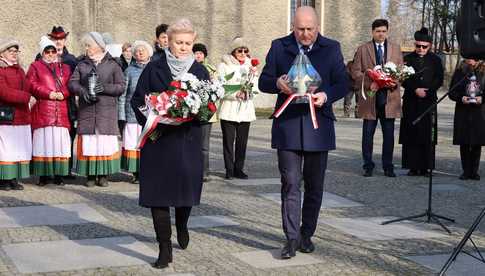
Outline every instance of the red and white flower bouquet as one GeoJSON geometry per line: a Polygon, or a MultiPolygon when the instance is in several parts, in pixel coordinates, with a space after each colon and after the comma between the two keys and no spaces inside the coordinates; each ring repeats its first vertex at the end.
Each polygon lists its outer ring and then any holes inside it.
{"type": "Polygon", "coordinates": [[[212,81],[198,80],[194,75],[187,73],[179,80],[172,81],[166,91],[151,93],[145,97],[145,105],[139,109],[147,118],[147,120],[138,141],[138,148],[141,148],[146,143],[147,139],[156,140],[160,134],[156,129],[158,124],[173,125],[179,125],[196,119],[202,121],[208,121],[217,110],[215,102],[224,96],[224,90],[222,84],[216,80],[212,81]]]}
{"type": "MultiPolygon", "coordinates": [[[[376,83],[379,89],[384,88],[390,88],[394,87],[397,83],[401,83],[410,77],[415,74],[415,70],[410,66],[403,65],[399,66],[392,62],[388,62],[383,65],[377,65],[372,69],[368,69],[366,73],[372,81],[376,83]]],[[[375,95],[375,92],[371,91],[367,91],[367,95],[371,97],[375,95]]],[[[364,99],[366,99],[365,95],[362,90],[362,95],[364,99]]]]}

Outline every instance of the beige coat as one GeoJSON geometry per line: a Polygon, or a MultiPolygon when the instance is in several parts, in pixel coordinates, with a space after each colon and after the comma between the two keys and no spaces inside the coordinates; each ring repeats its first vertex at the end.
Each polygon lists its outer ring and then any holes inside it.
{"type": "MultiPolygon", "coordinates": [[[[370,41],[360,46],[359,46],[354,56],[353,63],[351,67],[351,73],[354,85],[354,89],[359,92],[359,100],[358,113],[361,118],[371,120],[376,120],[376,108],[375,97],[369,97],[366,93],[366,100],[361,96],[362,90],[362,81],[364,76],[365,76],[363,88],[365,92],[370,91],[370,87],[371,81],[365,72],[368,69],[373,69],[376,65],[376,58],[373,41],[370,41]]],[[[387,102],[385,106],[385,110],[386,118],[399,118],[401,114],[401,105],[400,84],[398,87],[388,93],[387,98],[387,102]]],[[[395,63],[397,65],[403,64],[403,57],[399,45],[387,41],[387,46],[386,61],[395,63]]]]}
{"type": "MultiPolygon", "coordinates": [[[[221,100],[217,115],[220,120],[223,120],[237,122],[250,122],[256,120],[255,109],[252,99],[243,101],[236,98],[234,93],[226,96],[221,100]]],[[[250,66],[251,66],[249,57],[246,59],[245,63],[241,65],[232,55],[225,55],[222,60],[217,69],[218,78],[222,79],[226,76],[234,72],[233,77],[224,83],[228,84],[240,84],[243,72],[249,72],[250,66]]],[[[255,78],[254,82],[253,91],[257,86],[257,78],[255,78]]]]}

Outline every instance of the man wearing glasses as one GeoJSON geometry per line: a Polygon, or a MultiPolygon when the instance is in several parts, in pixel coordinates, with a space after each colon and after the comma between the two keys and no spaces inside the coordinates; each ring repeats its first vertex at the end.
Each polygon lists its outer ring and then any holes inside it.
{"type": "Polygon", "coordinates": [[[354,57],[354,61],[351,67],[351,73],[354,85],[354,89],[358,90],[362,94],[359,98],[358,112],[360,117],[363,118],[362,148],[364,163],[363,168],[365,177],[372,177],[375,165],[372,159],[373,151],[373,141],[378,119],[383,133],[382,160],[382,166],[384,171],[384,175],[388,177],[395,177],[393,161],[394,139],[394,128],[395,118],[400,117],[401,109],[401,100],[399,84],[396,83],[392,88],[379,88],[376,83],[372,82],[365,72],[369,69],[373,69],[377,65],[382,65],[388,62],[392,62],[399,66],[403,63],[402,53],[398,44],[391,43],[387,38],[389,25],[387,20],[383,19],[377,19],[372,24],[372,40],[358,47],[354,57]]]}
{"type": "MultiPolygon", "coordinates": [[[[443,84],[444,71],[441,60],[438,56],[430,51],[432,39],[425,27],[415,33],[415,51],[404,58],[406,64],[413,67],[416,73],[402,84],[405,90],[403,97],[403,112],[401,120],[399,142],[402,146],[402,167],[408,169],[408,176],[428,175],[428,169],[432,169],[434,159],[430,150],[431,144],[431,129],[436,127],[437,119],[431,127],[431,112],[415,125],[411,125],[413,121],[433,104],[437,99],[437,91],[443,84]]],[[[436,131],[434,131],[433,143],[436,143],[436,131]]]]}

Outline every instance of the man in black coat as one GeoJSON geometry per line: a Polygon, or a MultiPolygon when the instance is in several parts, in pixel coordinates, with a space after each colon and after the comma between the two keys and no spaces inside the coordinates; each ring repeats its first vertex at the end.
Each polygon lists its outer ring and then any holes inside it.
{"type": "Polygon", "coordinates": [[[287,238],[287,242],[281,253],[281,258],[288,259],[295,256],[297,248],[303,253],[310,253],[314,251],[314,246],[311,239],[316,229],[321,206],[328,151],[336,148],[334,123],[335,119],[332,108],[332,103],[344,97],[348,90],[348,78],[339,43],[320,35],[317,17],[313,8],[303,7],[296,11],[294,23],[294,32],[285,37],[274,40],[267,56],[265,66],[259,79],[259,87],[262,92],[278,94],[275,110],[282,106],[287,97],[294,92],[289,87],[286,76],[296,56],[301,52],[306,54],[315,69],[320,75],[322,80],[321,84],[312,95],[315,107],[315,119],[318,123],[318,128],[314,129],[308,104],[290,104],[280,117],[274,119],[272,129],[272,147],[278,149],[278,166],[281,174],[282,184],[281,192],[282,200],[282,213],[283,229],[287,238]],[[300,187],[303,178],[305,190],[303,204],[301,209],[301,194],[300,187]]]}
{"type": "Polygon", "coordinates": [[[408,175],[413,176],[427,174],[428,169],[434,168],[434,153],[430,147],[437,142],[437,119],[436,112],[430,113],[415,125],[411,124],[414,120],[431,106],[437,99],[437,91],[443,85],[444,69],[441,60],[438,56],[430,51],[432,39],[425,27],[415,33],[415,51],[404,58],[405,63],[414,68],[416,74],[404,81],[402,85],[405,89],[403,97],[403,115],[401,121],[399,142],[403,145],[402,152],[402,164],[403,168],[409,169],[408,175]],[[433,132],[433,140],[430,139],[433,132]]]}

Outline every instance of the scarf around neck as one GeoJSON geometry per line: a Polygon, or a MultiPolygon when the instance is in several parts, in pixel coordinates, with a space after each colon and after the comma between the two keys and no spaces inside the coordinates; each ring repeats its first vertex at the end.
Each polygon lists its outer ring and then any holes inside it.
{"type": "Polygon", "coordinates": [[[193,63],[194,63],[195,59],[193,54],[191,54],[187,57],[185,59],[181,59],[177,58],[172,54],[168,48],[164,50],[166,55],[167,63],[170,69],[173,79],[180,80],[180,79],[184,74],[188,72],[193,63]]]}

